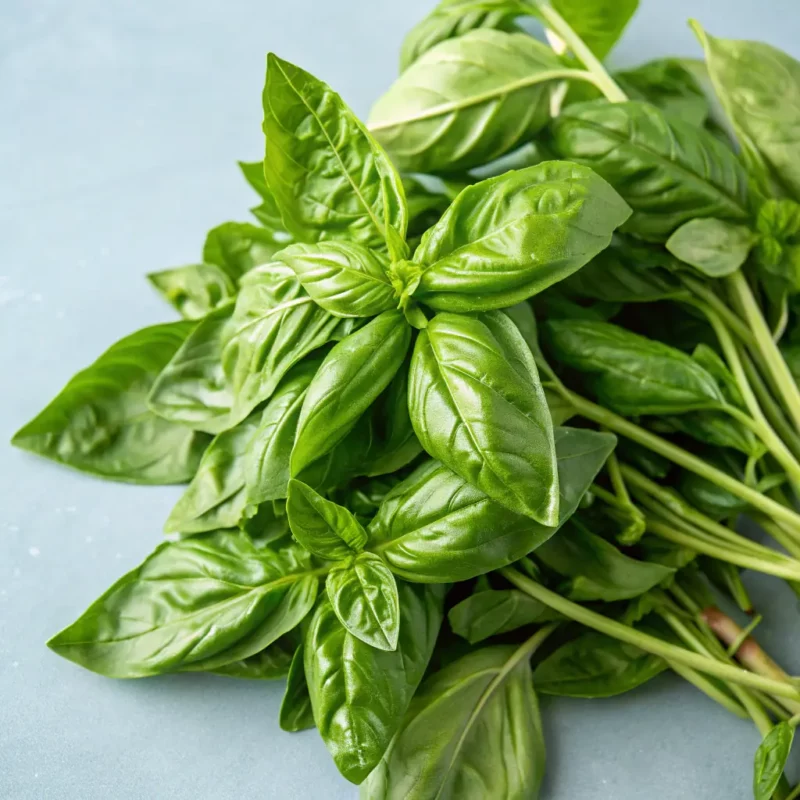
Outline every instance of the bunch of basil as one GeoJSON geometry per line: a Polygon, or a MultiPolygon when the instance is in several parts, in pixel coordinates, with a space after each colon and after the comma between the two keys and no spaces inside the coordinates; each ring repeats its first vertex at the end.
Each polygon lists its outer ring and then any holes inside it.
{"type": "Polygon", "coordinates": [[[258,224],[227,222],[208,233],[201,262],[148,276],[185,319],[140,330],[109,348],[13,439],[21,447],[108,479],[147,484],[190,483],[165,523],[171,537],[48,644],[58,654],[105,676],[126,678],[198,670],[251,679],[288,678],[280,725],[291,732],[316,725],[343,776],[362,785],[364,798],[533,798],[544,771],[544,742],[535,692],[596,698],[626,692],[669,668],[763,732],[753,786],[757,799],[789,795],[782,773],[800,706],[800,690],[748,634],[716,609],[715,590],[752,611],[739,570],[753,568],[800,586],[800,393],[796,381],[800,334],[800,64],[768,45],[715,39],[698,28],[707,64],[665,59],[611,76],[601,63],[636,9],[636,0],[446,0],[410,33],[403,46],[400,75],[364,126],[329,86],[297,67],[269,55],[264,95],[265,159],[240,166],[262,201],[252,212],[258,224]],[[739,535],[732,523],[746,512],[782,549],[739,535]],[[544,22],[550,47],[519,26],[526,15],[544,22]]]}

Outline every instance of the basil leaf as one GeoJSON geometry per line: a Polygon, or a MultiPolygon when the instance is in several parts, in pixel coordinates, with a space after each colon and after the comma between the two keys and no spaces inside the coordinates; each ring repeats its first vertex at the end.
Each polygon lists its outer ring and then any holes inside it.
{"type": "Polygon", "coordinates": [[[767,280],[776,279],[794,294],[800,284],[800,271],[797,266],[800,262],[800,205],[791,200],[785,199],[778,200],[768,199],[761,204],[757,213],[756,225],[760,238],[755,251],[756,263],[766,275],[767,280]]]}
{"type": "Polygon", "coordinates": [[[159,271],[148,274],[147,278],[169,303],[175,307],[184,319],[199,319],[230,300],[236,294],[236,286],[227,273],[215,264],[196,264],[159,271]]]}
{"type": "Polygon", "coordinates": [[[800,63],[782,51],[762,42],[721,39],[704,32],[698,23],[692,22],[692,26],[705,50],[708,71],[716,93],[731,121],[745,161],[755,176],[766,174],[768,193],[774,193],[775,184],[785,186],[796,199],[800,199],[800,143],[800,63]]]}
{"type": "Polygon", "coordinates": [[[369,247],[396,250],[405,235],[407,224],[407,213],[402,183],[389,159],[352,112],[331,88],[299,68],[269,53],[263,100],[266,143],[265,169],[267,180],[289,232],[299,241],[314,242],[323,239],[346,239],[369,247]]]}
{"type": "Polygon", "coordinates": [[[681,471],[678,485],[681,495],[693,506],[706,515],[717,521],[727,519],[745,511],[748,507],[747,503],[709,480],[688,471],[681,471]]]}
{"type": "Polygon", "coordinates": [[[196,533],[224,528],[237,527],[246,506],[245,481],[245,455],[258,426],[260,414],[254,414],[235,427],[216,436],[205,452],[194,477],[184,493],[172,510],[164,526],[165,532],[196,533]]]}
{"type": "Polygon", "coordinates": [[[710,114],[710,103],[700,83],[682,60],[677,58],[660,58],[646,63],[636,68],[615,73],[613,77],[630,99],[646,101],[659,108],[671,117],[677,117],[696,127],[703,127],[710,114]]]}
{"type": "Polygon", "coordinates": [[[326,586],[328,597],[339,620],[348,631],[362,641],[378,649],[392,651],[397,647],[399,631],[399,599],[394,576],[381,557],[369,552],[360,554],[350,561],[337,563],[327,576],[326,586]]]}
{"type": "Polygon", "coordinates": [[[530,12],[529,8],[513,0],[442,0],[431,13],[416,25],[406,36],[401,47],[400,56],[400,72],[404,71],[422,55],[441,42],[463,36],[470,31],[480,28],[511,31],[516,29],[514,18],[530,12]]]}
{"type": "Polygon", "coordinates": [[[414,298],[433,308],[441,310],[465,311],[501,308],[528,298],[573,273],[609,245],[613,231],[628,218],[631,211],[610,186],[590,170],[578,165],[561,162],[547,162],[489,179],[463,189],[437,224],[425,234],[414,255],[414,261],[421,269],[420,283],[414,298]]]}
{"type": "Polygon", "coordinates": [[[229,427],[228,421],[233,400],[231,390],[223,369],[221,358],[224,331],[233,313],[233,303],[222,306],[210,313],[195,327],[155,380],[147,400],[149,408],[165,420],[212,433],[216,433],[229,427]]]}
{"type": "Polygon", "coordinates": [[[389,800],[424,800],[435,797],[444,800],[482,800],[486,798],[536,798],[544,771],[544,741],[537,699],[534,692],[529,660],[514,647],[497,646],[485,648],[469,654],[429,677],[421,687],[410,708],[399,733],[362,790],[362,798],[389,800]]]}
{"type": "Polygon", "coordinates": [[[655,677],[667,668],[667,664],[661,658],[647,653],[632,645],[624,643],[598,632],[585,632],[575,639],[563,645],[536,666],[533,677],[536,688],[541,694],[574,697],[591,698],[612,697],[632,690],[655,677]]]}
{"type": "Polygon", "coordinates": [[[279,723],[282,730],[289,732],[296,732],[315,727],[307,683],[305,678],[304,651],[302,643],[296,650],[292,659],[289,669],[286,688],[280,708],[279,723]]]}
{"type": "Polygon", "coordinates": [[[550,91],[555,80],[563,78],[564,67],[551,49],[527,35],[480,29],[440,43],[425,53],[403,73],[373,107],[368,124],[371,133],[385,146],[400,169],[412,172],[453,172],[485,164],[531,138],[546,126],[550,118],[550,91]]]}
{"type": "Polygon", "coordinates": [[[553,6],[575,32],[600,60],[605,58],[619,39],[628,23],[638,8],[638,0],[551,0],[553,6]]]}
{"type": "Polygon", "coordinates": [[[635,597],[649,590],[674,574],[674,569],[655,563],[637,560],[623,554],[613,545],[590,531],[573,518],[553,537],[536,549],[536,557],[549,568],[570,579],[560,591],[568,598],[577,601],[597,601],[611,602],[635,597]]]}
{"type": "Polygon", "coordinates": [[[294,479],[289,482],[287,509],[290,525],[293,535],[309,552],[328,560],[337,560],[346,559],[362,550],[367,540],[367,535],[363,528],[349,510],[324,498],[304,483],[294,479]]]}
{"type": "Polygon", "coordinates": [[[137,678],[194,666],[208,670],[256,654],[298,624],[313,606],[319,584],[307,554],[296,547],[277,552],[256,549],[246,535],[227,530],[161,545],[139,567],[124,575],[76,621],[49,641],[48,646],[62,656],[90,670],[110,677],[137,678]],[[232,649],[246,638],[249,647],[232,649]]]}
{"type": "Polygon", "coordinates": [[[353,427],[359,418],[389,384],[404,361],[412,333],[399,310],[385,312],[336,345],[326,357],[308,389],[304,400],[291,459],[292,474],[296,476],[308,465],[328,453],[353,427]]]}
{"type": "Polygon", "coordinates": [[[305,670],[315,722],[340,772],[353,783],[361,783],[377,764],[400,726],[407,708],[428,665],[441,624],[444,586],[418,586],[401,583],[397,587],[400,600],[400,628],[397,650],[379,650],[359,640],[342,626],[326,596],[321,598],[308,626],[305,641],[305,670]]]}
{"type": "Polygon", "coordinates": [[[554,525],[558,518],[558,481],[552,424],[534,360],[525,341],[514,324],[501,312],[487,312],[475,317],[445,313],[438,314],[418,336],[412,360],[409,382],[409,407],[415,431],[424,449],[467,481],[506,507],[546,525],[554,525]]]}
{"type": "Polygon", "coordinates": [[[710,134],[645,103],[633,101],[622,103],[596,101],[568,106],[553,122],[552,128],[554,147],[561,157],[589,166],[615,187],[634,212],[622,230],[652,241],[665,241],[673,231],[685,222],[696,217],[717,217],[734,221],[747,219],[747,176],[732,151],[710,134]]]}
{"type": "Polygon", "coordinates": [[[754,762],[753,792],[755,800],[770,800],[778,786],[791,749],[794,735],[794,729],[787,721],[780,721],[766,735],[756,751],[754,762]]]}
{"type": "Polygon", "coordinates": [[[600,403],[623,415],[683,413],[689,410],[718,407],[724,403],[724,397],[712,375],[689,356],[676,349],[608,323],[579,320],[549,320],[544,326],[548,343],[557,360],[563,364],[594,376],[593,387],[600,403]]]}
{"type": "Polygon", "coordinates": [[[386,273],[387,265],[371,250],[355,243],[331,241],[318,244],[295,244],[282,251],[276,258],[291,268],[315,303],[336,316],[345,317],[373,316],[396,307],[395,292],[386,273]]]}
{"type": "Polygon", "coordinates": [[[264,170],[264,162],[239,162],[239,166],[245,178],[252,188],[260,195],[262,202],[259,206],[249,209],[263,227],[267,229],[275,243],[285,247],[293,241],[293,237],[286,231],[275,197],[267,185],[264,170]]]}
{"type": "Polygon", "coordinates": [[[270,262],[274,254],[287,245],[280,239],[276,240],[271,231],[259,226],[237,222],[227,222],[213,229],[208,233],[203,250],[203,263],[220,266],[234,282],[255,267],[270,262]]]}
{"type": "Polygon", "coordinates": [[[381,554],[395,574],[407,580],[419,582],[454,582],[469,579],[512,563],[533,550],[552,536],[573,513],[613,448],[616,439],[610,435],[581,429],[559,428],[555,433],[559,473],[559,521],[555,527],[543,526],[498,504],[443,465],[432,460],[422,465],[388,494],[368,529],[372,549],[381,554]]]}
{"type": "Polygon", "coordinates": [[[12,445],[85,472],[114,480],[142,484],[167,484],[186,482],[194,474],[208,439],[183,426],[162,419],[147,408],[146,401],[151,386],[159,373],[190,336],[193,325],[187,322],[175,322],[145,328],[120,340],[99,357],[93,364],[76,374],[48,406],[14,435],[12,445]]]}
{"type": "Polygon", "coordinates": [[[285,677],[289,670],[292,658],[292,650],[281,638],[258,653],[238,661],[235,661],[207,670],[213,674],[234,678],[252,680],[275,680],[285,677]]]}
{"type": "Polygon", "coordinates": [[[497,635],[529,625],[561,618],[559,615],[533,598],[517,590],[496,590],[488,589],[474,594],[454,606],[447,614],[452,630],[471,644],[475,644],[492,636],[497,635]]]}
{"type": "Polygon", "coordinates": [[[707,277],[716,278],[732,274],[742,266],[757,238],[746,226],[733,224],[712,218],[690,220],[677,229],[666,242],[666,248],[680,260],[694,267],[707,277]]]}

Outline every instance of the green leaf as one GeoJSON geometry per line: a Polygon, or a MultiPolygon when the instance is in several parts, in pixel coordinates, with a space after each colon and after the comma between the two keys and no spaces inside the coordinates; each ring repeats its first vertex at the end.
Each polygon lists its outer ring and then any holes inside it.
{"type": "Polygon", "coordinates": [[[601,59],[605,58],[619,39],[628,23],[638,8],[638,0],[552,0],[552,5],[590,49],[601,59]]]}
{"type": "Polygon", "coordinates": [[[554,147],[561,157],[591,167],[617,190],[634,211],[622,230],[648,240],[665,241],[676,228],[694,217],[713,217],[741,221],[747,218],[747,176],[732,151],[710,134],[645,103],[633,101],[612,104],[602,100],[568,106],[554,121],[552,127],[554,147]]]}
{"type": "Polygon", "coordinates": [[[294,479],[289,482],[287,509],[292,534],[306,550],[326,560],[336,560],[347,559],[362,550],[367,540],[367,533],[349,510],[324,498],[306,484],[294,479]]]}
{"type": "Polygon", "coordinates": [[[724,403],[724,397],[712,375],[688,355],[676,349],[608,323],[579,320],[549,320],[543,327],[550,349],[560,363],[594,376],[593,387],[600,403],[621,414],[630,415],[681,413],[691,410],[718,407],[724,403]]]}
{"type": "Polygon", "coordinates": [[[546,606],[528,595],[516,590],[496,590],[488,589],[474,594],[454,606],[447,614],[452,630],[471,644],[475,644],[488,638],[529,625],[536,624],[561,618],[546,606]]]}
{"type": "Polygon", "coordinates": [[[628,218],[631,211],[610,186],[590,170],[578,165],[561,162],[546,162],[539,165],[488,179],[463,190],[437,224],[425,234],[414,255],[414,261],[423,270],[414,298],[437,310],[470,311],[507,307],[531,296],[575,272],[609,244],[614,230],[628,218]]]}
{"type": "Polygon", "coordinates": [[[800,63],[782,51],[762,42],[720,39],[704,32],[698,23],[692,21],[692,27],[704,47],[708,69],[716,93],[733,125],[745,162],[756,176],[765,175],[768,190],[773,182],[786,187],[796,199],[800,199],[800,63]]]}
{"type": "Polygon", "coordinates": [[[239,523],[246,505],[246,460],[245,456],[259,423],[260,413],[255,413],[235,427],[216,436],[205,452],[194,477],[184,493],[172,510],[164,526],[165,532],[196,533],[218,529],[236,527],[239,523]]]}
{"type": "Polygon", "coordinates": [[[712,481],[687,471],[682,471],[679,480],[678,486],[683,497],[693,506],[704,514],[715,520],[721,520],[733,517],[747,509],[749,504],[722,488],[712,481]]]}
{"type": "Polygon", "coordinates": [[[147,278],[169,303],[175,307],[184,319],[199,319],[228,301],[235,296],[236,286],[227,273],[215,264],[196,264],[159,271],[148,274],[147,278]]]}
{"type": "Polygon", "coordinates": [[[409,406],[415,431],[424,449],[471,484],[508,508],[546,525],[554,525],[558,518],[558,479],[552,424],[534,360],[529,348],[513,322],[502,312],[485,312],[477,317],[440,312],[418,336],[412,361],[409,382],[409,406]]]}
{"type": "Polygon", "coordinates": [[[373,107],[369,119],[369,130],[385,146],[400,169],[411,172],[455,172],[484,164],[511,150],[543,129],[550,119],[550,92],[555,80],[562,78],[565,68],[549,48],[526,34],[508,33],[480,28],[440,43],[425,53],[403,73],[373,107]]]}
{"type": "Polygon", "coordinates": [[[62,656],[90,670],[109,677],[126,678],[143,677],[187,668],[212,669],[256,654],[300,623],[314,604],[319,583],[306,552],[296,546],[277,552],[255,548],[246,534],[230,531],[223,531],[161,545],[139,567],[124,575],[77,620],[50,640],[48,646],[62,656]]]}
{"type": "Polygon", "coordinates": [[[514,18],[530,12],[522,3],[511,0],[442,0],[436,8],[407,34],[401,47],[400,58],[400,71],[403,72],[425,53],[441,42],[463,36],[470,31],[478,29],[515,30],[514,18]]]}
{"type": "Polygon", "coordinates": [[[756,752],[754,762],[753,792],[755,800],[770,800],[778,786],[791,749],[794,735],[794,729],[787,721],[781,721],[772,728],[763,739],[756,752]]]}
{"type": "Polygon", "coordinates": [[[455,582],[469,579],[512,563],[533,550],[551,537],[574,512],[613,448],[616,440],[612,435],[580,429],[560,428],[555,433],[559,473],[559,521],[555,527],[543,526],[498,504],[443,465],[434,461],[426,462],[388,494],[368,529],[372,549],[381,554],[396,575],[414,582],[455,582]]]}
{"type": "Polygon", "coordinates": [[[227,222],[211,230],[208,234],[203,250],[203,263],[220,266],[232,280],[237,281],[253,268],[270,262],[274,254],[286,246],[287,242],[281,238],[276,239],[272,231],[249,223],[227,222]]]}
{"type": "Polygon", "coordinates": [[[694,267],[707,277],[716,278],[732,274],[742,266],[757,238],[749,228],[743,225],[737,225],[713,218],[690,220],[677,229],[666,242],[667,249],[680,260],[694,267]]]}
{"type": "Polygon", "coordinates": [[[350,561],[339,563],[332,568],[327,579],[326,586],[328,597],[339,620],[349,632],[365,643],[382,650],[394,651],[397,646],[399,631],[399,600],[394,576],[380,556],[366,552],[360,554],[350,561]]]}
{"type": "Polygon", "coordinates": [[[314,720],[308,688],[305,676],[304,657],[304,651],[302,643],[294,653],[289,670],[286,688],[280,708],[279,722],[282,730],[289,732],[297,732],[314,727],[314,720]]]}
{"type": "Polygon", "coordinates": [[[400,311],[394,310],[383,313],[333,347],[309,386],[304,400],[291,459],[292,474],[296,476],[307,466],[333,449],[353,427],[361,416],[388,385],[404,361],[411,337],[411,331],[400,311]]]}
{"type": "Polygon", "coordinates": [[[535,557],[552,570],[569,579],[567,585],[561,589],[565,597],[579,602],[597,600],[607,602],[633,598],[649,590],[674,574],[675,570],[659,564],[636,560],[622,553],[613,545],[601,537],[592,533],[575,519],[572,519],[554,536],[537,549],[535,557]]]}
{"type": "Polygon", "coordinates": [[[280,252],[277,259],[291,268],[315,303],[338,317],[361,317],[374,316],[397,306],[394,290],[386,273],[388,265],[371,250],[355,243],[330,241],[316,244],[295,244],[280,252]]]}
{"type": "Polygon", "coordinates": [[[246,180],[260,196],[263,201],[260,205],[250,209],[251,213],[256,217],[259,222],[271,235],[276,244],[288,245],[293,241],[293,237],[286,231],[275,197],[267,185],[264,170],[264,162],[240,162],[239,166],[246,180]]]}
{"type": "Polygon", "coordinates": [[[208,439],[190,429],[163,419],[150,411],[146,403],[149,391],[159,373],[190,336],[194,326],[187,322],[175,322],[145,328],[115,343],[90,366],[76,374],[48,406],[14,435],[12,445],[85,472],[114,480],[142,484],[167,484],[186,482],[194,474],[208,439]]]}
{"type": "Polygon", "coordinates": [[[343,239],[374,248],[389,248],[394,258],[404,256],[393,253],[406,234],[407,212],[401,180],[387,156],[337,94],[328,86],[299,68],[269,53],[263,100],[266,143],[265,169],[268,183],[289,231],[298,241],[314,242],[324,239],[343,239]]]}
{"type": "Polygon", "coordinates": [[[430,660],[441,623],[444,586],[418,586],[401,583],[397,586],[400,602],[400,629],[397,649],[393,651],[376,649],[358,639],[342,626],[326,596],[321,598],[309,623],[305,639],[305,670],[315,722],[340,772],[353,783],[361,783],[377,764],[400,726],[404,715],[430,660]]]}
{"type": "MultiPolygon", "coordinates": [[[[285,677],[289,670],[292,658],[292,651],[282,637],[258,653],[238,661],[233,661],[206,671],[214,674],[238,679],[255,680],[276,680],[285,677]]],[[[188,671],[196,671],[192,669],[188,671]]]]}
{"type": "Polygon", "coordinates": [[[544,741],[537,699],[534,691],[529,661],[523,645],[520,649],[502,646],[485,648],[469,654],[430,676],[417,694],[398,734],[373,774],[369,776],[360,796],[365,800],[427,800],[434,797],[443,800],[484,800],[488,798],[536,798],[544,771],[544,741]]]}
{"type": "Polygon", "coordinates": [[[539,692],[543,694],[574,697],[595,698],[615,696],[631,690],[650,680],[666,669],[667,665],[661,658],[647,653],[634,646],[596,632],[586,632],[561,647],[537,665],[534,674],[534,684],[539,692]]]}

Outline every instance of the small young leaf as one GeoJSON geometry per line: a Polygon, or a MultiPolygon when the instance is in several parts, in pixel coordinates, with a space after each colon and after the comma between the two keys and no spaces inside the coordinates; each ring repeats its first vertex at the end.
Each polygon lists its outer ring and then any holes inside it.
{"type": "Polygon", "coordinates": [[[314,720],[308,688],[305,675],[303,645],[301,644],[295,651],[289,670],[286,688],[280,708],[279,723],[282,730],[289,732],[296,732],[314,727],[314,720]]]}
{"type": "Polygon", "coordinates": [[[287,512],[293,536],[310,552],[328,560],[339,560],[346,559],[361,551],[366,543],[367,535],[363,528],[349,510],[324,498],[306,484],[294,479],[289,482],[287,512]]]}
{"type": "Polygon", "coordinates": [[[399,631],[399,601],[394,576],[380,556],[366,552],[358,555],[352,561],[342,562],[333,567],[328,576],[326,586],[329,599],[338,618],[348,631],[364,642],[381,650],[396,650],[399,631]]]}
{"type": "Polygon", "coordinates": [[[196,264],[159,271],[148,274],[147,278],[153,285],[178,311],[184,319],[199,319],[230,300],[236,293],[235,283],[223,269],[213,264],[196,264]]]}
{"type": "Polygon", "coordinates": [[[707,277],[716,278],[731,274],[742,266],[757,238],[748,227],[712,218],[690,220],[677,229],[666,242],[666,248],[680,260],[694,267],[707,277]]]}
{"type": "Polygon", "coordinates": [[[755,800],[771,800],[780,780],[791,749],[794,735],[794,728],[785,721],[781,721],[772,728],[763,739],[756,752],[754,762],[753,792],[755,800]]]}

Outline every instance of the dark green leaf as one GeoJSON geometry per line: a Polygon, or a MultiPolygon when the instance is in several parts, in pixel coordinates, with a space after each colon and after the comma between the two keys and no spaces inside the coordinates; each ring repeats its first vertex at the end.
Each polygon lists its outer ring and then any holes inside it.
{"type": "Polygon", "coordinates": [[[365,643],[382,650],[396,650],[399,631],[399,600],[394,577],[382,558],[372,553],[361,553],[353,559],[335,565],[329,573],[326,584],[328,597],[339,620],[349,632],[365,643]]]}
{"type": "Polygon", "coordinates": [[[306,552],[296,546],[277,552],[256,549],[244,533],[222,531],[159,546],[140,566],[127,574],[102,595],[78,620],[47,642],[56,653],[90,670],[110,677],[127,678],[141,677],[188,668],[211,669],[255,655],[297,625],[310,610],[317,594],[318,581],[306,552]]]}
{"type": "Polygon", "coordinates": [[[712,218],[690,220],[677,229],[666,242],[667,249],[683,262],[689,264],[708,277],[717,278],[732,274],[743,265],[752,247],[756,241],[756,237],[748,227],[712,218]]]}
{"type": "Polygon", "coordinates": [[[711,518],[717,520],[726,519],[747,510],[748,504],[736,496],[727,491],[713,482],[687,471],[682,471],[680,476],[678,485],[681,493],[690,504],[711,518]]]}
{"type": "Polygon", "coordinates": [[[288,732],[296,732],[314,727],[314,720],[308,688],[305,676],[304,657],[303,645],[301,644],[296,650],[292,659],[288,675],[286,688],[280,709],[279,721],[281,729],[288,732]]]}
{"type": "Polygon", "coordinates": [[[404,715],[429,662],[441,624],[444,586],[422,586],[400,583],[398,589],[400,600],[400,631],[397,649],[393,651],[379,650],[359,640],[342,626],[326,596],[321,598],[308,626],[305,642],[305,670],[315,722],[338,768],[345,778],[355,783],[361,783],[377,764],[400,726],[404,715]]]}
{"type": "Polygon", "coordinates": [[[618,456],[633,465],[651,479],[658,480],[666,478],[670,471],[671,462],[665,458],[634,442],[623,438],[618,445],[618,456]]]}
{"type": "Polygon", "coordinates": [[[756,752],[754,762],[753,792],[755,800],[771,800],[780,780],[791,749],[794,735],[794,729],[787,721],[781,721],[772,728],[763,739],[756,752]]]}
{"type": "Polygon", "coordinates": [[[558,518],[558,482],[552,424],[534,360],[529,348],[513,322],[502,312],[486,312],[476,317],[440,312],[418,336],[412,362],[409,381],[409,406],[415,431],[424,449],[470,483],[507,507],[546,525],[554,525],[558,518]]]}
{"type": "Polygon", "coordinates": [[[547,124],[550,118],[550,91],[556,79],[563,76],[564,66],[549,48],[526,34],[477,29],[457,38],[445,40],[426,52],[402,74],[374,106],[369,117],[369,129],[387,149],[401,170],[412,172],[453,172],[485,164],[531,138],[547,124]]]}
{"type": "Polygon", "coordinates": [[[307,466],[333,449],[353,427],[361,416],[389,384],[404,361],[411,337],[411,330],[405,321],[402,312],[396,310],[385,312],[335,346],[327,356],[308,389],[304,400],[291,459],[292,474],[297,475],[307,466]]]}
{"type": "Polygon", "coordinates": [[[507,307],[531,296],[573,273],[609,245],[613,231],[628,218],[631,211],[610,186],[590,170],[578,165],[552,161],[473,184],[461,192],[439,222],[425,234],[414,255],[414,261],[421,270],[420,282],[414,296],[421,302],[437,310],[466,311],[507,307]]]}
{"type": "MultiPolygon", "coordinates": [[[[423,465],[387,495],[369,529],[370,539],[395,573],[408,580],[422,582],[452,582],[470,579],[518,560],[552,536],[559,528],[543,526],[496,503],[440,463],[432,461],[423,465]]],[[[614,447],[615,439],[610,435],[581,429],[559,428],[555,433],[559,473],[559,526],[571,516],[614,447]]]]}
{"type": "Polygon", "coordinates": [[[351,111],[331,88],[303,70],[270,53],[263,96],[266,148],[265,167],[267,180],[288,230],[300,241],[313,242],[323,239],[345,239],[371,247],[396,249],[396,243],[404,238],[407,225],[407,213],[402,183],[388,158],[351,111]]]}
{"type": "Polygon", "coordinates": [[[665,241],[676,228],[694,217],[715,217],[734,220],[747,219],[747,177],[732,151],[710,134],[679,119],[667,116],[654,106],[636,101],[610,104],[604,100],[568,106],[553,123],[554,145],[561,157],[592,167],[616,189],[633,210],[633,214],[623,229],[648,240],[665,241]]]}
{"type": "Polygon", "coordinates": [[[148,394],[158,374],[190,337],[194,325],[188,322],[175,322],[145,328],[120,340],[99,357],[92,365],[76,374],[48,406],[13,436],[13,445],[83,471],[110,479],[139,484],[167,484],[186,482],[194,474],[208,439],[190,429],[162,419],[147,408],[148,394]]]}
{"type": "Polygon", "coordinates": [[[632,645],[623,643],[598,632],[588,632],[562,646],[537,666],[534,672],[534,683],[538,691],[544,694],[588,698],[610,697],[632,690],[651,679],[668,667],[661,658],[649,654],[632,645]]]}
{"type": "MultiPolygon", "coordinates": [[[[282,637],[263,650],[246,658],[221,665],[207,671],[215,674],[233,678],[253,680],[275,680],[285,677],[289,672],[294,646],[287,641],[287,637],[282,637]]],[[[194,671],[195,665],[191,665],[190,671],[194,671]]]]}
{"type": "Polygon", "coordinates": [[[297,480],[290,480],[287,507],[287,512],[293,536],[310,552],[328,560],[337,560],[346,559],[362,550],[367,540],[366,532],[350,511],[334,502],[327,500],[307,485],[297,480]]]}
{"type": "Polygon", "coordinates": [[[537,699],[534,692],[529,661],[525,650],[498,646],[485,648],[469,654],[430,676],[424,683],[409,709],[400,731],[362,791],[362,798],[370,800],[485,800],[490,797],[517,800],[537,797],[544,770],[544,741],[537,699]]]}
{"type": "Polygon", "coordinates": [[[229,301],[236,293],[235,283],[223,269],[213,264],[196,264],[161,271],[148,274],[148,279],[170,304],[172,304],[185,319],[198,319],[229,301]]]}

